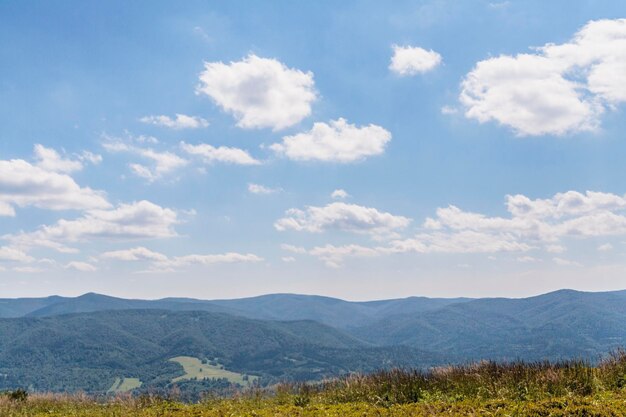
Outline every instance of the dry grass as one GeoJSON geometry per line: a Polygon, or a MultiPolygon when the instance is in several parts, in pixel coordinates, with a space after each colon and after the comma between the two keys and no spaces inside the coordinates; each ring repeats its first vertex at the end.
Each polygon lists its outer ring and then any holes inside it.
{"type": "Polygon", "coordinates": [[[626,416],[626,352],[617,350],[594,368],[583,361],[519,363],[503,363],[483,362],[470,365],[439,368],[426,372],[410,370],[389,370],[367,375],[356,375],[316,384],[282,385],[271,391],[251,390],[239,393],[230,398],[207,398],[199,404],[186,404],[174,401],[175,391],[171,397],[118,395],[112,397],[96,399],[83,394],[32,394],[25,398],[12,398],[8,395],[0,395],[0,417],[197,417],[254,416],[258,417],[281,416],[361,416],[588,416],[626,416]]]}

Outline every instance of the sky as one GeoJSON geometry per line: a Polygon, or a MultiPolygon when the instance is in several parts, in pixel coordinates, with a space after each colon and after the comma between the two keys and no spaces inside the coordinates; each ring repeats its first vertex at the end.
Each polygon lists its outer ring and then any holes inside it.
{"type": "Polygon", "coordinates": [[[414,296],[523,297],[563,288],[596,291],[626,289],[626,3],[600,0],[526,1],[260,1],[5,1],[0,7],[0,297],[78,295],[89,291],[137,299],[182,296],[208,299],[244,297],[270,293],[321,294],[353,301],[414,296]]]}

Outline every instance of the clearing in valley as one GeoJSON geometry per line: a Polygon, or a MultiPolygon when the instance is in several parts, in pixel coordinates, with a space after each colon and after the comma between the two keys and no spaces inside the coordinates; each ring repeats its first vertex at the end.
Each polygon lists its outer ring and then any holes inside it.
{"type": "Polygon", "coordinates": [[[114,382],[107,392],[110,393],[120,393],[127,392],[140,387],[143,383],[137,378],[116,378],[114,382]]]}
{"type": "Polygon", "coordinates": [[[185,374],[174,379],[173,382],[195,379],[209,379],[213,378],[218,379],[223,378],[228,380],[229,382],[245,386],[252,384],[258,377],[238,373],[226,370],[219,364],[204,363],[198,358],[186,356],[180,356],[170,359],[170,361],[178,363],[184,368],[185,374]]]}

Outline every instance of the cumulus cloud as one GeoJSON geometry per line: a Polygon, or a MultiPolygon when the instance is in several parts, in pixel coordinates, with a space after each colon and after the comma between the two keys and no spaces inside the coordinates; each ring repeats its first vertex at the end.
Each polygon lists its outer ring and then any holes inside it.
{"type": "Polygon", "coordinates": [[[75,270],[81,272],[94,272],[98,269],[95,266],[89,263],[85,262],[76,261],[72,261],[63,266],[65,267],[63,268],[68,269],[75,270]]]}
{"type": "Polygon", "coordinates": [[[92,153],[93,152],[88,151],[84,151],[78,156],[79,160],[80,160],[84,162],[88,162],[94,165],[96,165],[101,163],[103,159],[101,155],[92,153]]]}
{"type": "Polygon", "coordinates": [[[465,116],[482,122],[495,121],[512,128],[518,135],[559,135],[596,129],[600,124],[600,117],[606,110],[626,101],[626,19],[590,21],[566,44],[547,44],[536,49],[534,53],[519,54],[514,56],[503,55],[478,62],[475,67],[462,81],[460,99],[465,108],[465,116]]]}
{"type": "Polygon", "coordinates": [[[34,247],[45,247],[63,252],[71,252],[76,250],[65,245],[72,243],[96,239],[125,240],[166,238],[177,236],[173,226],[180,222],[176,212],[145,200],[137,202],[118,205],[115,209],[103,210],[87,210],[83,216],[73,220],[61,219],[52,225],[44,226],[33,232],[6,235],[1,238],[10,241],[13,246],[28,249],[34,247]]]}
{"type": "Polygon", "coordinates": [[[215,264],[230,263],[260,262],[264,259],[251,253],[246,254],[231,252],[220,254],[194,254],[170,257],[164,254],[150,250],[144,247],[137,247],[128,249],[106,252],[100,255],[100,258],[105,259],[123,261],[147,261],[151,263],[151,269],[142,272],[170,272],[178,268],[195,265],[202,265],[206,266],[215,264]]]}
{"type": "Polygon", "coordinates": [[[12,247],[6,246],[0,246],[0,261],[20,262],[25,263],[33,262],[35,259],[27,254],[23,251],[12,247]]]}
{"type": "Polygon", "coordinates": [[[288,210],[285,217],[276,221],[274,225],[277,230],[282,231],[290,230],[316,233],[333,230],[367,234],[378,236],[392,235],[396,231],[404,228],[409,225],[411,219],[376,210],[378,209],[339,202],[335,202],[322,207],[309,206],[305,210],[295,209],[288,210]]]}
{"type": "Polygon", "coordinates": [[[174,118],[164,115],[157,115],[147,116],[140,118],[141,122],[148,124],[156,125],[178,130],[183,129],[191,129],[204,128],[209,126],[209,122],[203,118],[181,114],[176,114],[174,118]]]}
{"type": "Polygon", "coordinates": [[[79,161],[62,158],[58,152],[51,148],[47,148],[40,144],[36,144],[34,147],[34,153],[37,166],[43,169],[51,172],[68,173],[81,170],[83,167],[82,163],[79,161]]]}
{"type": "Polygon", "coordinates": [[[567,251],[567,248],[561,245],[555,244],[550,244],[545,247],[546,251],[550,253],[563,253],[567,251]]]}
{"type": "Polygon", "coordinates": [[[402,76],[409,76],[427,72],[433,70],[441,63],[442,59],[440,54],[432,50],[427,50],[420,47],[402,46],[392,45],[393,55],[389,67],[392,72],[402,76]]]}
{"type": "Polygon", "coordinates": [[[345,163],[359,161],[371,156],[382,154],[387,144],[391,139],[391,133],[379,126],[371,124],[367,126],[359,127],[348,123],[345,119],[341,118],[328,124],[321,122],[315,123],[310,131],[290,136],[283,137],[282,143],[271,144],[269,148],[279,155],[283,155],[292,160],[305,161],[319,161],[345,163]]]}
{"type": "Polygon", "coordinates": [[[33,206],[39,208],[53,210],[81,210],[110,207],[104,193],[87,187],[80,187],[69,175],[59,172],[54,172],[20,159],[14,160],[0,160],[0,216],[15,216],[15,207],[33,206]]]}
{"type": "Polygon", "coordinates": [[[261,162],[252,157],[247,151],[237,148],[221,146],[217,147],[207,144],[203,144],[193,145],[182,142],[180,143],[181,149],[188,154],[198,156],[206,163],[220,162],[241,165],[259,165],[261,162]]]}
{"type": "Polygon", "coordinates": [[[327,246],[316,247],[310,250],[309,254],[317,257],[323,261],[328,266],[334,268],[339,268],[346,257],[377,257],[381,252],[375,248],[370,248],[358,245],[349,245],[341,246],[325,245],[327,246]]]}
{"type": "Polygon", "coordinates": [[[423,228],[432,230],[428,236],[434,236],[438,233],[451,236],[461,233],[472,232],[493,239],[492,243],[500,242],[499,247],[503,250],[528,250],[534,246],[544,246],[548,252],[559,253],[566,249],[558,243],[565,238],[580,239],[605,236],[626,235],[626,217],[623,213],[626,209],[626,196],[620,196],[615,194],[589,191],[582,193],[575,191],[562,192],[546,199],[532,199],[523,195],[510,195],[506,197],[506,207],[511,217],[491,217],[478,213],[464,211],[454,206],[437,209],[435,218],[426,218],[423,228]]]}
{"type": "Polygon", "coordinates": [[[221,254],[198,255],[196,254],[173,257],[167,261],[159,263],[158,266],[173,267],[177,267],[195,265],[209,265],[221,263],[259,262],[260,262],[264,259],[254,254],[244,254],[232,252],[221,254]]]}
{"type": "Polygon", "coordinates": [[[43,269],[35,267],[29,266],[17,266],[12,268],[13,272],[24,273],[38,273],[43,272],[43,269]]]}
{"type": "Polygon", "coordinates": [[[517,257],[516,260],[521,263],[532,263],[541,262],[541,260],[534,257],[528,256],[520,256],[522,257],[517,257]]]}
{"type": "Polygon", "coordinates": [[[452,115],[458,113],[458,108],[446,105],[444,106],[442,106],[440,110],[442,115],[452,115]]]}
{"type": "Polygon", "coordinates": [[[303,247],[287,244],[281,244],[281,249],[285,250],[286,251],[298,254],[303,254],[307,253],[307,250],[303,247]]]}
{"type": "Polygon", "coordinates": [[[151,148],[143,147],[128,143],[120,139],[105,137],[105,141],[101,144],[108,152],[124,152],[137,155],[152,162],[151,166],[135,163],[128,164],[134,174],[152,182],[187,165],[188,161],[173,153],[168,151],[157,151],[151,148]]]}
{"type": "Polygon", "coordinates": [[[413,252],[420,253],[483,253],[527,251],[533,248],[529,244],[517,241],[512,237],[505,234],[498,234],[474,231],[472,230],[463,230],[451,233],[439,232],[418,234],[413,238],[392,241],[389,248],[385,248],[384,251],[395,253],[413,252]]]}
{"type": "Polygon", "coordinates": [[[335,189],[331,194],[331,198],[334,199],[345,199],[349,197],[349,195],[345,190],[341,189],[335,189]]]}
{"type": "MultiPolygon", "coordinates": [[[[510,195],[506,197],[506,207],[510,215],[501,217],[465,211],[455,206],[437,209],[434,217],[426,218],[419,233],[409,238],[393,238],[385,245],[359,250],[333,246],[327,250],[333,254],[330,264],[339,265],[343,258],[389,254],[399,253],[486,254],[501,252],[523,253],[543,249],[548,252],[558,254],[566,250],[562,243],[567,240],[581,240],[612,236],[626,236],[626,196],[600,192],[584,192],[569,191],[544,199],[532,199],[523,195],[510,195]]],[[[364,222],[365,215],[354,216],[360,220],[354,220],[351,215],[335,215],[335,212],[344,213],[349,210],[343,207],[338,211],[330,205],[322,208],[315,207],[287,212],[288,216],[276,222],[275,227],[279,230],[294,230],[319,231],[331,229],[368,231],[363,223],[372,225],[376,222],[364,222]]],[[[321,256],[326,252],[306,250],[309,254],[317,256],[325,262],[329,255],[321,256]]],[[[575,262],[566,264],[564,258],[554,258],[554,262],[560,265],[574,266],[575,262]]],[[[530,261],[532,257],[526,255],[516,258],[521,262],[530,261]]],[[[598,250],[610,250],[611,246],[603,245],[598,250]]]]}
{"type": "Polygon", "coordinates": [[[622,213],[626,207],[626,197],[608,193],[588,191],[584,193],[569,191],[564,193],[558,193],[548,199],[531,199],[523,195],[510,195],[506,197],[506,205],[511,218],[491,217],[476,213],[466,212],[454,206],[437,209],[437,217],[427,219],[424,226],[431,229],[470,230],[493,233],[507,233],[511,237],[528,239],[549,244],[557,244],[560,239],[568,237],[577,238],[618,235],[626,234],[626,218],[622,213]]]}
{"type": "Polygon", "coordinates": [[[279,188],[272,188],[257,184],[252,183],[248,183],[248,191],[253,194],[262,195],[267,195],[277,193],[281,191],[281,189],[279,188]]]}
{"type": "Polygon", "coordinates": [[[290,68],[275,59],[261,58],[252,54],[242,60],[228,64],[217,62],[205,63],[205,69],[200,75],[200,83],[196,92],[210,96],[223,110],[233,114],[238,121],[237,125],[242,128],[270,128],[280,130],[296,124],[311,114],[311,104],[316,98],[312,73],[290,68]]]}
{"type": "Polygon", "coordinates": [[[554,263],[560,266],[573,267],[580,267],[583,265],[578,262],[567,259],[555,257],[556,258],[553,258],[554,263]]]}
{"type": "Polygon", "coordinates": [[[613,245],[609,243],[605,243],[597,247],[597,250],[603,252],[608,252],[613,250],[613,245]]]}
{"type": "Polygon", "coordinates": [[[125,261],[165,261],[168,259],[166,255],[153,251],[144,247],[137,247],[123,250],[121,250],[104,252],[99,256],[103,259],[109,259],[125,261]]]}

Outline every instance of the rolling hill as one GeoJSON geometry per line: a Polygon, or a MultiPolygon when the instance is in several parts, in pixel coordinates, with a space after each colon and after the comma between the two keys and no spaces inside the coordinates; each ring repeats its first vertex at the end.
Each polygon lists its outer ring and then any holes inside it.
{"type": "Polygon", "coordinates": [[[267,383],[279,380],[311,380],[361,370],[371,370],[385,366],[407,366],[421,362],[425,365],[442,359],[410,348],[388,349],[375,348],[340,331],[313,321],[293,321],[287,322],[254,320],[220,313],[155,310],[120,310],[89,313],[80,313],[39,318],[29,317],[0,320],[0,389],[26,387],[36,390],[105,392],[117,378],[138,378],[147,387],[165,387],[174,379],[184,374],[182,367],[168,360],[175,357],[184,356],[217,362],[230,371],[259,376],[267,383]]]}
{"type": "Polygon", "coordinates": [[[482,360],[531,360],[581,358],[594,361],[611,350],[626,345],[626,291],[595,293],[562,290],[538,296],[520,299],[493,298],[477,299],[432,299],[420,297],[366,302],[351,302],[327,297],[286,294],[278,294],[235,300],[201,300],[178,298],[155,300],[129,300],[90,293],[79,297],[56,297],[0,300],[0,312],[5,318],[0,320],[0,387],[30,386],[35,389],[104,391],[115,382],[142,380],[142,387],[166,387],[184,371],[169,359],[181,356],[216,362],[206,369],[225,368],[228,372],[258,376],[263,384],[285,379],[310,380],[356,371],[364,371],[393,366],[418,367],[482,360]]]}
{"type": "Polygon", "coordinates": [[[452,304],[414,316],[391,316],[351,331],[354,336],[378,345],[398,345],[419,346],[424,349],[443,353],[452,361],[489,359],[512,360],[516,359],[533,360],[569,358],[584,358],[593,360],[612,349],[626,345],[626,291],[599,293],[587,293],[569,290],[562,290],[538,296],[521,299],[481,299],[452,304]]]}
{"type": "Polygon", "coordinates": [[[247,298],[227,300],[201,300],[186,298],[168,298],[157,300],[145,300],[125,299],[92,293],[88,293],[77,297],[50,297],[38,299],[0,299],[0,318],[27,317],[42,317],[65,314],[114,310],[137,309],[157,309],[177,311],[197,311],[220,312],[240,316],[268,320],[314,320],[336,328],[347,329],[361,326],[376,320],[395,315],[412,315],[439,308],[444,306],[470,300],[461,298],[449,299],[419,297],[365,302],[353,302],[327,297],[308,295],[286,294],[273,294],[247,298]]]}

